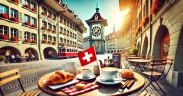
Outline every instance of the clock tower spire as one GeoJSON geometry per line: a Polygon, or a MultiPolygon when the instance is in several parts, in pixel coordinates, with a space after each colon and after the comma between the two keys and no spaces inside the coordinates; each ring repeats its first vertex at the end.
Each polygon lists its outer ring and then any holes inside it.
{"type": "Polygon", "coordinates": [[[86,20],[86,22],[89,26],[90,31],[89,35],[90,33],[89,40],[89,47],[95,46],[96,53],[99,54],[104,54],[105,52],[105,37],[104,39],[105,26],[108,26],[107,19],[104,19],[101,15],[99,11],[99,4],[97,1],[96,6],[96,13],[94,13],[94,14],[90,19],[86,20]]]}

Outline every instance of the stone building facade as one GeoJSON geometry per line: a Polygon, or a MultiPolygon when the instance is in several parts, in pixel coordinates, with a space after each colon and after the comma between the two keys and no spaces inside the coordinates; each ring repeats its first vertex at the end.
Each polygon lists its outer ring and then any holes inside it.
{"type": "Polygon", "coordinates": [[[166,79],[170,82],[169,83],[176,87],[182,87],[183,85],[182,81],[183,79],[183,62],[182,58],[183,54],[183,22],[183,10],[182,3],[183,5],[183,0],[129,0],[131,1],[127,2],[124,0],[119,0],[120,2],[120,6],[121,10],[123,10],[127,8],[129,8],[134,11],[132,11],[128,14],[131,15],[130,20],[132,23],[130,28],[127,28],[127,30],[131,29],[133,34],[135,34],[135,38],[129,38],[136,41],[134,45],[136,45],[140,50],[141,54],[146,54],[153,55],[155,59],[163,59],[170,58],[174,59],[174,62],[172,67],[166,79]]]}
{"type": "Polygon", "coordinates": [[[34,54],[37,60],[38,59],[39,60],[47,58],[52,58],[57,57],[58,50],[58,46],[59,47],[63,46],[76,47],[78,51],[81,51],[83,47],[82,46],[83,39],[82,38],[82,34],[87,30],[78,15],[74,14],[74,11],[68,8],[67,5],[62,3],[62,0],[0,0],[0,48],[1,48],[0,52],[3,56],[4,52],[9,50],[10,54],[18,54],[24,56],[26,52],[34,54]]]}

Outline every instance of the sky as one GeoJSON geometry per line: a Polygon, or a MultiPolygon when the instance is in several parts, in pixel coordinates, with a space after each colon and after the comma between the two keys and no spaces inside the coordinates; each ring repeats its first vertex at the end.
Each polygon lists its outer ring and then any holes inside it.
{"type": "Polygon", "coordinates": [[[108,26],[105,27],[105,31],[104,35],[106,35],[112,32],[113,32],[114,25],[115,25],[115,29],[116,31],[120,29],[122,25],[123,21],[123,14],[122,16],[119,10],[119,0],[63,0],[63,3],[68,5],[68,9],[69,8],[74,11],[74,14],[77,14],[79,18],[81,18],[82,21],[87,29],[87,33],[85,33],[84,32],[83,37],[89,36],[89,27],[85,21],[89,19],[93,16],[96,11],[96,6],[97,2],[99,3],[100,13],[103,18],[107,19],[108,23],[108,26]]]}

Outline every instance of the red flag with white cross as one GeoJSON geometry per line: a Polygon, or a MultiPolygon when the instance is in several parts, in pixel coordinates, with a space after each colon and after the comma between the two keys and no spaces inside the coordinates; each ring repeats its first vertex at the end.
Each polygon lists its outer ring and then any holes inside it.
{"type": "Polygon", "coordinates": [[[85,50],[78,54],[78,57],[82,66],[84,66],[93,62],[97,60],[96,55],[95,47],[93,46],[85,50]]]}

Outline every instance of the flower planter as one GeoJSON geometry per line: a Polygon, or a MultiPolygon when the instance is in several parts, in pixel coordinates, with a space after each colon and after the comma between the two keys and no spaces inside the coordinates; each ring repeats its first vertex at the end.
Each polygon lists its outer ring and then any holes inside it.
{"type": "Polygon", "coordinates": [[[36,8],[32,8],[32,11],[36,13],[37,13],[37,9],[36,8]]]}
{"type": "Polygon", "coordinates": [[[47,43],[47,40],[42,40],[42,43],[47,43]]]}
{"type": "Polygon", "coordinates": [[[26,43],[30,43],[30,39],[26,39],[25,42],[26,43]]]}
{"type": "Polygon", "coordinates": [[[150,14],[152,15],[156,13],[157,13],[157,12],[163,4],[164,2],[164,0],[154,0],[152,4],[152,8],[150,10],[150,14]]]}
{"type": "Polygon", "coordinates": [[[46,30],[48,28],[45,26],[41,28],[44,30],[46,30]]]}
{"type": "Polygon", "coordinates": [[[30,43],[37,44],[37,42],[38,41],[34,40],[30,43]]]}
{"type": "Polygon", "coordinates": [[[52,42],[53,45],[56,45],[56,42],[52,42]]]}
{"type": "Polygon", "coordinates": [[[37,28],[37,25],[35,24],[32,25],[33,28],[37,28]]]}
{"type": "Polygon", "coordinates": [[[41,14],[46,16],[48,14],[46,12],[42,12],[41,14]]]}
{"type": "Polygon", "coordinates": [[[17,17],[12,17],[11,20],[16,22],[20,22],[19,21],[17,17]]]}
{"type": "Polygon", "coordinates": [[[52,41],[48,41],[48,44],[52,44],[52,41]]]}
{"type": "Polygon", "coordinates": [[[56,20],[56,18],[53,18],[53,20],[56,20]]]}
{"type": "Polygon", "coordinates": [[[6,14],[2,13],[1,12],[0,17],[7,19],[9,19],[9,16],[6,14]]]}
{"type": "Polygon", "coordinates": [[[3,35],[2,36],[1,34],[0,39],[5,40],[9,40],[9,37],[5,34],[3,35]]]}
{"type": "Polygon", "coordinates": [[[146,16],[145,15],[141,23],[141,26],[145,26],[145,25],[148,21],[148,17],[146,16]]]}
{"type": "Polygon", "coordinates": [[[24,7],[28,8],[29,9],[30,9],[30,5],[24,5],[24,7]]]}
{"type": "Polygon", "coordinates": [[[12,36],[11,41],[16,42],[18,42],[18,38],[17,37],[13,37],[12,36]]]}
{"type": "Polygon", "coordinates": [[[54,33],[56,33],[56,30],[51,31],[54,33]]]}
{"type": "Polygon", "coordinates": [[[48,15],[48,18],[52,18],[52,16],[50,15],[48,15]]]}
{"type": "Polygon", "coordinates": [[[51,32],[53,30],[50,28],[47,30],[51,32]]]}
{"type": "Polygon", "coordinates": [[[30,22],[25,22],[24,24],[28,26],[30,26],[30,22]]]}

